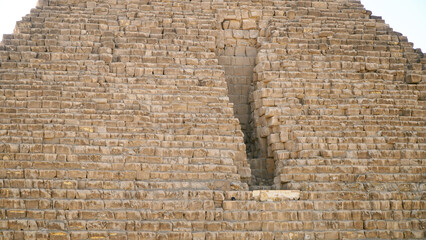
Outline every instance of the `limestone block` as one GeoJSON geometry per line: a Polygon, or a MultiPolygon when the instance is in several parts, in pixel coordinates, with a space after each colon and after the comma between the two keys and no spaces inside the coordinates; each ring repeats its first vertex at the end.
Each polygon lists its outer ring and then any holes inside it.
{"type": "Polygon", "coordinates": [[[334,32],[332,31],[323,31],[319,33],[319,37],[332,37],[334,34],[334,32]]]}
{"type": "Polygon", "coordinates": [[[327,2],[312,2],[312,7],[318,9],[327,9],[328,5],[327,2]]]}
{"type": "Polygon", "coordinates": [[[253,47],[246,47],[246,56],[252,57],[256,57],[257,53],[257,48],[253,47]]]}
{"type": "Polygon", "coordinates": [[[244,32],[246,31],[240,30],[233,30],[233,37],[239,39],[245,38],[244,37],[244,32]]]}
{"type": "Polygon", "coordinates": [[[298,190],[256,190],[254,191],[253,192],[253,196],[256,200],[264,202],[266,201],[270,202],[275,201],[294,200],[298,200],[300,197],[300,191],[298,190]]]}
{"type": "Polygon", "coordinates": [[[235,56],[245,56],[246,54],[246,47],[244,46],[238,46],[236,47],[235,48],[235,56]]]}
{"type": "Polygon", "coordinates": [[[91,2],[86,2],[86,7],[89,8],[95,8],[96,6],[96,2],[95,2],[89,1],[91,2]]]}
{"type": "Polygon", "coordinates": [[[254,9],[256,10],[252,10],[249,12],[250,16],[251,17],[255,17],[257,18],[262,16],[262,10],[260,9],[254,9]]]}
{"type": "Polygon", "coordinates": [[[248,30],[255,29],[257,28],[257,24],[255,19],[244,19],[243,22],[242,26],[243,30],[248,30]]]}
{"type": "Polygon", "coordinates": [[[366,70],[369,71],[374,71],[378,70],[378,64],[374,63],[366,63],[365,66],[366,70]]]}
{"type": "Polygon", "coordinates": [[[286,14],[289,19],[294,19],[296,15],[296,12],[294,11],[287,11],[286,14]]]}
{"type": "Polygon", "coordinates": [[[249,33],[250,38],[253,38],[254,39],[259,37],[259,30],[250,30],[249,33]]]}
{"type": "MultiPolygon", "coordinates": [[[[225,23],[228,22],[229,27],[228,28],[231,29],[240,29],[241,25],[241,22],[237,20],[229,20],[229,21],[225,21],[225,23]]],[[[227,28],[223,28],[226,29],[227,29],[227,28]]]]}
{"type": "Polygon", "coordinates": [[[422,76],[417,74],[410,74],[406,76],[406,82],[410,84],[416,84],[421,82],[422,80],[422,76]]]}

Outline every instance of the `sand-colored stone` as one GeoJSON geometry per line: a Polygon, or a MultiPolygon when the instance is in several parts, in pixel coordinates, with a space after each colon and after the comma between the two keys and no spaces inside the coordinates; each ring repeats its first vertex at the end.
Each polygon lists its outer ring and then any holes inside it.
{"type": "Polygon", "coordinates": [[[37,7],[17,23],[15,33],[5,35],[0,45],[0,239],[351,239],[424,239],[425,206],[424,175],[426,171],[425,118],[425,57],[402,35],[395,32],[380,18],[367,11],[358,0],[171,1],[61,0],[40,0],[37,7]]]}
{"type": "Polygon", "coordinates": [[[298,190],[254,190],[253,192],[253,196],[256,200],[264,202],[264,201],[268,201],[272,202],[272,201],[293,200],[298,200],[300,197],[300,191],[298,190]]]}

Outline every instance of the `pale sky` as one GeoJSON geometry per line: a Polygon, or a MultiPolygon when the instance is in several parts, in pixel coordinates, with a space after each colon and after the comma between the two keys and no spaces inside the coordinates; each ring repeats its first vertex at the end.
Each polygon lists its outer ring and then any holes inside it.
{"type": "MultiPolygon", "coordinates": [[[[409,41],[414,43],[414,48],[420,48],[426,53],[426,0],[361,0],[365,7],[373,12],[373,15],[380,16],[396,31],[399,32],[408,37],[409,41]]],[[[21,18],[30,12],[30,9],[36,7],[37,0],[0,0],[0,40],[2,39],[3,35],[12,33],[15,25],[21,18]]]]}
{"type": "Polygon", "coordinates": [[[424,54],[426,51],[426,0],[361,0],[365,8],[371,11],[376,16],[381,16],[389,26],[395,30],[393,31],[399,32],[408,37],[408,40],[413,43],[415,48],[421,48],[424,54]]]}

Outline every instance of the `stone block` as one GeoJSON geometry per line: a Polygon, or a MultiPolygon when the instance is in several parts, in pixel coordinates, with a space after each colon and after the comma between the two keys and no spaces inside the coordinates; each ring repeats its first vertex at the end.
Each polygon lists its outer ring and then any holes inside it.
{"type": "Polygon", "coordinates": [[[418,74],[408,74],[406,77],[406,83],[412,84],[416,84],[421,82],[422,80],[422,76],[418,74]]]}
{"type": "Polygon", "coordinates": [[[377,71],[378,69],[378,64],[376,63],[366,63],[365,65],[365,69],[368,71],[377,71]]]}
{"type": "Polygon", "coordinates": [[[241,22],[237,20],[227,20],[229,21],[225,21],[224,24],[224,29],[240,29],[241,27],[241,22]],[[227,26],[228,28],[225,27],[227,26]]]}
{"type": "Polygon", "coordinates": [[[255,190],[257,191],[253,191],[253,197],[259,201],[263,201],[261,202],[267,201],[271,202],[273,201],[294,200],[296,200],[300,198],[300,191],[298,190],[255,190]]]}
{"type": "Polygon", "coordinates": [[[249,57],[256,57],[257,53],[257,48],[253,47],[246,47],[246,53],[245,55],[249,57]]]}
{"type": "Polygon", "coordinates": [[[96,6],[96,2],[88,1],[90,2],[86,2],[86,7],[89,8],[95,8],[96,6]]]}
{"type": "Polygon", "coordinates": [[[246,31],[240,30],[233,30],[232,33],[233,37],[237,39],[241,39],[244,38],[244,32],[246,31]]]}
{"type": "Polygon", "coordinates": [[[244,19],[242,25],[242,29],[244,30],[248,30],[257,29],[257,24],[255,19],[244,19]]]}
{"type": "Polygon", "coordinates": [[[316,2],[312,2],[312,6],[313,8],[323,10],[328,8],[328,3],[326,2],[318,2],[314,1],[316,2]]]}

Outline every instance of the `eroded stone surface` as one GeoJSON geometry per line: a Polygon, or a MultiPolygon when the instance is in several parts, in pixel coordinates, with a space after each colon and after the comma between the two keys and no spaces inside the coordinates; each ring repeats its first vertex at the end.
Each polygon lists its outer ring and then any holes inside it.
{"type": "Polygon", "coordinates": [[[262,201],[274,201],[293,200],[298,200],[300,197],[300,191],[298,190],[254,190],[253,192],[253,196],[255,200],[262,201]]]}
{"type": "Polygon", "coordinates": [[[394,32],[384,21],[365,10],[358,0],[212,1],[192,1],[40,0],[37,8],[18,22],[15,33],[5,36],[0,46],[0,239],[320,239],[424,239],[424,215],[425,131],[424,84],[426,59],[402,35],[394,32]],[[264,191],[270,189],[287,189],[291,191],[264,191]]]}

